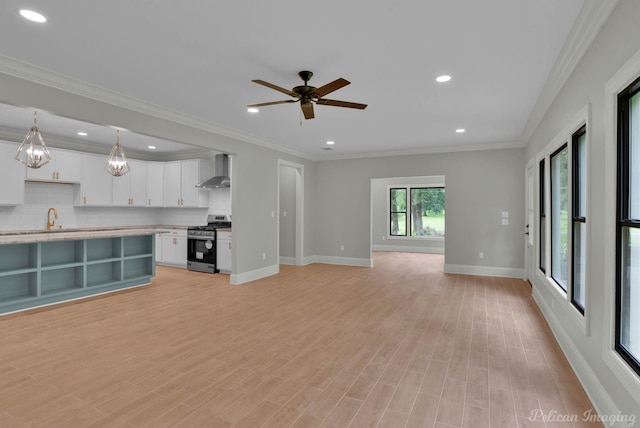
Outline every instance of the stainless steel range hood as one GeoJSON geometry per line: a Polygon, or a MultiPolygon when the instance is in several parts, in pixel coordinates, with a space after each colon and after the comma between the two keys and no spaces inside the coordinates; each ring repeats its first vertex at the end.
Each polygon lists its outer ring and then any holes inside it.
{"type": "Polygon", "coordinates": [[[229,160],[228,155],[224,154],[215,155],[215,161],[214,170],[215,176],[208,179],[203,182],[195,186],[201,188],[209,189],[218,188],[230,188],[231,182],[229,175],[229,160]]]}

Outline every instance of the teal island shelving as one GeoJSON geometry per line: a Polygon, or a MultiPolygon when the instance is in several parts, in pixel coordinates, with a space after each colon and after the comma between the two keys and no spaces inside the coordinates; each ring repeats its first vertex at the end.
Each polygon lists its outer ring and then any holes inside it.
{"type": "Polygon", "coordinates": [[[37,237],[29,237],[23,242],[0,243],[0,314],[46,305],[147,284],[155,274],[155,238],[154,231],[146,233],[117,236],[104,236],[104,233],[94,237],[88,237],[84,234],[82,239],[73,239],[79,234],[46,234],[46,240],[37,241],[37,237]]]}

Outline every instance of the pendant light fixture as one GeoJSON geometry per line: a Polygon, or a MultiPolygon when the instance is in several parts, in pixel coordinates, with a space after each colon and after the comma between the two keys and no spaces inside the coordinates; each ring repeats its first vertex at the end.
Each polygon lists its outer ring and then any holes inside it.
{"type": "Polygon", "coordinates": [[[36,113],[34,110],[34,124],[25,137],[18,149],[15,159],[24,164],[30,168],[37,169],[50,162],[52,159],[51,155],[36,124],[36,113]]]}
{"type": "Polygon", "coordinates": [[[115,130],[117,131],[117,139],[115,144],[112,149],[108,160],[105,168],[111,175],[116,176],[121,176],[125,174],[130,171],[130,167],[128,162],[126,158],[122,147],[119,140],[119,130],[115,130]]]}

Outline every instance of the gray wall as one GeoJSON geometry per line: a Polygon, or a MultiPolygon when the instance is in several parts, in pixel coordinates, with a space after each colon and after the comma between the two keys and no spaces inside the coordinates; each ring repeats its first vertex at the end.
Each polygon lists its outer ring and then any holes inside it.
{"type": "Polygon", "coordinates": [[[316,211],[315,246],[314,251],[316,255],[369,259],[371,254],[371,180],[381,178],[441,175],[446,177],[446,217],[445,264],[453,266],[497,268],[496,272],[522,270],[524,254],[524,174],[523,149],[494,150],[356,159],[333,160],[318,162],[316,168],[316,211]],[[502,227],[500,214],[504,211],[510,212],[510,224],[502,227]],[[484,252],[484,259],[479,258],[480,251],[484,252]],[[344,244],[344,251],[339,250],[344,244]]]}
{"type": "Polygon", "coordinates": [[[605,84],[640,48],[640,2],[636,0],[621,0],[572,75],[559,94],[528,142],[526,148],[526,161],[530,161],[589,103],[591,110],[591,119],[589,128],[588,203],[588,238],[587,293],[586,317],[585,321],[576,320],[574,309],[555,292],[538,276],[533,277],[534,294],[561,345],[581,379],[593,401],[600,411],[607,414],[634,414],[640,419],[640,378],[629,371],[622,379],[611,371],[612,362],[608,352],[607,333],[612,321],[606,312],[604,302],[614,286],[605,276],[606,262],[611,262],[614,254],[606,254],[604,248],[605,236],[612,226],[607,224],[604,202],[606,198],[604,183],[612,172],[604,169],[605,143],[605,84]]]}

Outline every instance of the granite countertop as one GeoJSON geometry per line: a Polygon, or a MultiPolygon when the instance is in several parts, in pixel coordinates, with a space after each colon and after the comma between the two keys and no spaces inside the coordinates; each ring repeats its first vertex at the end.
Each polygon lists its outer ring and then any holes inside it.
{"type": "Polygon", "coordinates": [[[124,226],[102,227],[72,228],[63,228],[47,230],[29,230],[7,231],[0,231],[0,244],[10,244],[60,240],[75,240],[106,237],[145,235],[154,234],[169,229],[182,229],[186,230],[188,226],[154,225],[147,226],[124,226]]]}

